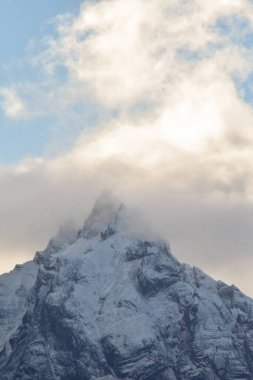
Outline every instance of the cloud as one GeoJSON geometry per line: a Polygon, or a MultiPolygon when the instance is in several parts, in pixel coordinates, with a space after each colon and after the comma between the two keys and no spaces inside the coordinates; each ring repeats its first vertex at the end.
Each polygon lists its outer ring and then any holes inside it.
{"type": "Polygon", "coordinates": [[[0,251],[7,265],[12,265],[11,257],[27,259],[35,249],[42,248],[64,220],[71,217],[80,225],[102,189],[111,189],[127,203],[138,205],[160,233],[170,239],[176,257],[198,265],[216,277],[238,284],[245,290],[252,293],[246,278],[251,278],[252,249],[253,155],[253,113],[249,100],[245,101],[238,90],[235,79],[242,81],[250,75],[253,55],[246,37],[251,31],[253,23],[253,8],[249,1],[239,0],[192,1],[136,0],[104,0],[97,2],[85,2],[78,16],[64,15],[56,19],[57,37],[47,37],[44,50],[33,53],[32,63],[43,72],[42,82],[29,84],[30,95],[26,93],[26,104],[46,112],[55,113],[61,124],[72,121],[81,131],[72,149],[53,158],[36,158],[22,161],[11,167],[0,167],[0,227],[1,235],[0,251]],[[87,129],[86,115],[89,104],[98,116],[91,129],[87,129]],[[239,268],[246,274],[242,278],[239,268]]]}
{"type": "Polygon", "coordinates": [[[16,93],[12,88],[2,87],[0,89],[0,94],[1,100],[0,105],[3,111],[7,117],[14,119],[21,119],[26,118],[28,117],[28,113],[24,104],[22,100],[16,93]]]}
{"type": "Polygon", "coordinates": [[[108,107],[121,107],[125,108],[139,102],[155,103],[177,92],[178,84],[183,82],[189,75],[201,73],[213,76],[218,74],[223,77],[235,70],[243,76],[250,67],[250,59],[245,59],[245,46],[241,45],[235,48],[233,38],[229,41],[228,37],[235,33],[243,34],[245,30],[240,33],[240,23],[227,36],[217,28],[218,21],[231,22],[236,17],[250,24],[252,17],[252,10],[248,1],[230,1],[229,6],[226,1],[216,0],[206,6],[200,0],[188,1],[155,1],[131,0],[127,2],[112,0],[106,0],[98,2],[85,2],[78,17],[63,17],[59,19],[58,30],[58,38],[48,38],[48,48],[39,57],[39,63],[43,62],[48,73],[53,73],[58,67],[64,67],[68,73],[68,84],[73,87],[84,87],[89,94],[108,107]]]}

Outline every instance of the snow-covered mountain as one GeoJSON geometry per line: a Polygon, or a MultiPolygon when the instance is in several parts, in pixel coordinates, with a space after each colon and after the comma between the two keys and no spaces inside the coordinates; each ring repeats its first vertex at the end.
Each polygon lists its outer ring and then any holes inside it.
{"type": "Polygon", "coordinates": [[[58,236],[50,241],[45,251],[37,253],[33,261],[16,267],[11,273],[0,276],[0,380],[83,380],[94,379],[183,380],[210,380],[253,379],[253,300],[241,293],[238,288],[215,281],[197,268],[182,264],[172,255],[168,244],[154,235],[132,214],[124,207],[99,200],[79,233],[68,229],[61,230],[58,236]]]}

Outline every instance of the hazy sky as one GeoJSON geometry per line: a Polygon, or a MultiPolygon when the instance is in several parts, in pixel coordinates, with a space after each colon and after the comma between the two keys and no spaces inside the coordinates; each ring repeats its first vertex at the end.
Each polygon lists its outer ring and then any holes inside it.
{"type": "Polygon", "coordinates": [[[66,219],[71,218],[81,225],[99,193],[105,189],[113,190],[116,195],[130,205],[139,207],[157,231],[170,240],[175,255],[181,260],[200,267],[216,278],[235,284],[252,296],[253,249],[253,111],[252,107],[253,87],[253,2],[248,0],[107,0],[95,1],[61,0],[25,1],[14,0],[0,5],[1,44],[0,67],[0,240],[1,273],[8,270],[16,263],[32,258],[36,249],[41,249],[66,219]]]}

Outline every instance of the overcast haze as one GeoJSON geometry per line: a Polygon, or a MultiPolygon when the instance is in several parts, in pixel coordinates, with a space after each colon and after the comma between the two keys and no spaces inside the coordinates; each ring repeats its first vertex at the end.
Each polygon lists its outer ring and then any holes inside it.
{"type": "MultiPolygon", "coordinates": [[[[22,21],[6,28],[5,44],[13,46],[1,59],[0,172],[0,240],[1,272],[9,270],[16,264],[32,258],[35,250],[42,249],[64,221],[70,217],[80,226],[98,195],[105,189],[111,190],[126,203],[139,208],[157,231],[169,240],[174,254],[181,260],[200,267],[216,278],[236,285],[252,296],[253,258],[253,206],[253,111],[252,106],[253,86],[253,2],[245,0],[123,0],[73,1],[67,2],[42,2],[38,30],[34,27],[23,36],[26,42],[22,50],[17,38],[22,31],[22,21]],[[14,39],[10,37],[14,27],[18,36],[14,39]]],[[[24,0],[22,16],[31,20],[39,14],[24,0]]],[[[16,7],[21,7],[20,3],[13,1],[16,7]]]]}

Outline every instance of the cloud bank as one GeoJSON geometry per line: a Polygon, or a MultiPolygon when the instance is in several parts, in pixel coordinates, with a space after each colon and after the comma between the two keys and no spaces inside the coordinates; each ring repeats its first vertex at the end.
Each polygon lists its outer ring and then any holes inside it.
{"type": "Polygon", "coordinates": [[[253,114],[250,95],[244,84],[249,86],[252,66],[253,5],[247,0],[216,0],[205,2],[198,0],[129,0],[104,0],[96,2],[84,2],[78,16],[62,15],[55,20],[57,31],[56,36],[48,36],[38,48],[34,47],[31,57],[33,68],[42,72],[41,81],[26,84],[19,95],[30,108],[31,114],[50,113],[56,116],[61,127],[68,121],[81,130],[73,148],[54,157],[43,158],[28,158],[11,167],[0,166],[0,251],[3,271],[8,269],[16,262],[32,257],[34,250],[42,247],[65,219],[71,217],[81,224],[99,193],[104,189],[111,189],[127,203],[138,205],[159,232],[169,239],[175,255],[180,259],[200,266],[215,277],[234,283],[253,295],[249,281],[252,275],[252,211],[253,183],[251,174],[253,170],[253,114]],[[97,116],[91,128],[87,128],[86,114],[89,106],[97,116]]]}

